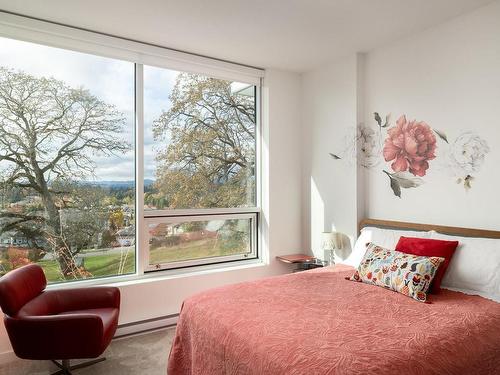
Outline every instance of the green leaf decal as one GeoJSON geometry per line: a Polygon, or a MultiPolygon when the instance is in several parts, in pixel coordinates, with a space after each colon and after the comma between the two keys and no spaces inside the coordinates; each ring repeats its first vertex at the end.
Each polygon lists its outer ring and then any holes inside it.
{"type": "Polygon", "coordinates": [[[390,178],[390,185],[394,193],[397,197],[401,198],[401,188],[399,183],[396,179],[390,178]]]}
{"type": "Polygon", "coordinates": [[[419,177],[415,177],[411,174],[407,172],[396,172],[390,175],[394,179],[396,179],[401,187],[406,189],[410,188],[414,188],[419,186],[423,184],[423,180],[419,177]]]}
{"type": "Polygon", "coordinates": [[[389,177],[390,181],[390,185],[395,195],[401,198],[401,188],[407,189],[410,188],[414,188],[420,186],[424,181],[420,178],[412,176],[409,172],[400,172],[390,173],[384,170],[382,171],[389,177]]]}
{"type": "Polygon", "coordinates": [[[374,112],[373,115],[374,113],[374,118],[377,123],[380,126],[378,127],[382,127],[382,119],[379,114],[378,112],[374,112]]]}
{"type": "Polygon", "coordinates": [[[385,128],[389,126],[390,124],[391,114],[389,114],[391,113],[387,114],[385,118],[385,122],[383,126],[381,127],[385,128]]]}
{"type": "Polygon", "coordinates": [[[474,178],[473,176],[469,175],[467,175],[464,179],[464,187],[466,191],[470,190],[472,186],[471,183],[474,178]]]}
{"type": "Polygon", "coordinates": [[[390,186],[394,193],[394,195],[400,198],[401,198],[401,187],[397,179],[393,178],[391,174],[388,172],[384,170],[382,171],[389,177],[390,181],[390,186]]]}
{"type": "Polygon", "coordinates": [[[332,158],[336,160],[340,160],[342,158],[337,155],[332,153],[329,153],[329,154],[332,158]]]}
{"type": "Polygon", "coordinates": [[[447,138],[446,134],[438,130],[434,129],[433,129],[436,134],[444,141],[447,143],[449,143],[448,139],[447,138]]]}

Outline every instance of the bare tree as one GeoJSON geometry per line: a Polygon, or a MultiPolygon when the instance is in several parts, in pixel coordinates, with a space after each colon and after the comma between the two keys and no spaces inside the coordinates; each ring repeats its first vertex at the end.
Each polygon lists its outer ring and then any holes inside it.
{"type": "Polygon", "coordinates": [[[234,94],[231,90],[231,83],[227,81],[190,74],[182,73],[178,77],[170,98],[172,104],[169,110],[164,112],[154,124],[154,135],[156,140],[168,140],[168,146],[157,154],[158,166],[156,188],[168,201],[169,206],[179,208],[214,207],[231,207],[251,204],[254,197],[255,179],[255,105],[253,92],[249,95],[234,94]]]}
{"type": "Polygon", "coordinates": [[[68,192],[57,189],[58,182],[75,180],[80,180],[93,175],[96,166],[93,157],[126,152],[131,146],[118,137],[123,130],[124,120],[123,115],[113,106],[102,101],[83,88],[72,88],[53,78],[38,78],[25,73],[0,68],[0,172],[2,183],[6,186],[23,189],[36,194],[41,198],[43,212],[8,212],[4,210],[1,214],[0,230],[17,229],[33,238],[43,237],[53,248],[62,273],[65,277],[70,277],[78,271],[69,247],[61,230],[60,210],[68,199],[68,192]]]}

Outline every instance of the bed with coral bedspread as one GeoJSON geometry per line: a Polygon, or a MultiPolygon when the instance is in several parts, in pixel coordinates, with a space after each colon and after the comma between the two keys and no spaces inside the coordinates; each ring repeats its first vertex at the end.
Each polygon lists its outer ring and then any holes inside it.
{"type": "Polygon", "coordinates": [[[445,374],[500,374],[500,303],[483,298],[446,290],[429,298],[431,303],[418,302],[401,294],[370,285],[344,280],[354,270],[348,266],[336,266],[217,288],[194,296],[184,301],[168,363],[168,375],[187,374],[445,374]]]}

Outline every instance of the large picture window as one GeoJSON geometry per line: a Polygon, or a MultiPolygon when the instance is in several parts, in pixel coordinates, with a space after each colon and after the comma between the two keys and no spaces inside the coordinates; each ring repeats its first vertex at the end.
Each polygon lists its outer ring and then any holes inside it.
{"type": "MultiPolygon", "coordinates": [[[[259,204],[259,87],[253,80],[215,78],[209,71],[192,73],[188,63],[185,72],[177,59],[173,69],[158,67],[134,60],[137,54],[116,58],[102,57],[96,44],[96,54],[89,52],[88,42],[82,46],[82,52],[4,37],[0,21],[0,275],[26,264],[37,263],[42,267],[50,283],[124,275],[140,274],[152,271],[258,258],[259,204]]],[[[153,59],[168,67],[169,61],[153,54],[153,59]]],[[[106,51],[103,56],[115,55],[106,51]]]]}

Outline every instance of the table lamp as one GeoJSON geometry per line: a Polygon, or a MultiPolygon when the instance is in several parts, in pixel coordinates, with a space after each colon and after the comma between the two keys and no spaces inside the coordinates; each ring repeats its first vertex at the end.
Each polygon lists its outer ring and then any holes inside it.
{"type": "Polygon", "coordinates": [[[321,243],[321,247],[324,253],[324,258],[327,263],[328,261],[328,265],[334,265],[335,263],[336,236],[336,232],[323,232],[322,234],[321,243]]]}

